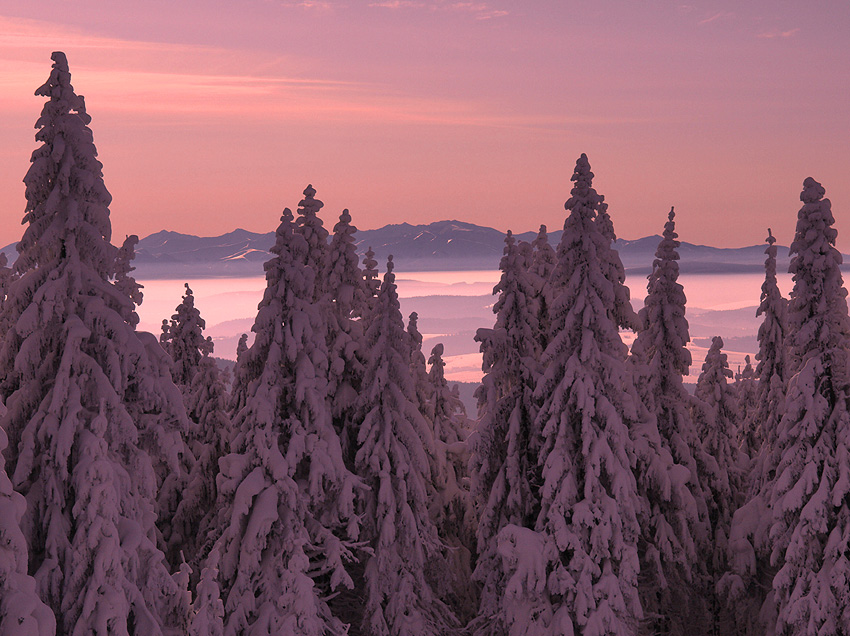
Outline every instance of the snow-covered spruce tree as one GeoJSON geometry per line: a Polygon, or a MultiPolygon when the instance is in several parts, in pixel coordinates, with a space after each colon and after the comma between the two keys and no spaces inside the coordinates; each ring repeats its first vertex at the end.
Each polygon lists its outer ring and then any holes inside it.
{"type": "Polygon", "coordinates": [[[139,284],[131,274],[135,269],[131,261],[135,259],[135,246],[139,241],[138,235],[129,235],[117,252],[114,273],[114,284],[116,288],[128,296],[136,305],[140,305],[143,300],[142,285],[139,284]]]}
{"type": "Polygon", "coordinates": [[[247,397],[247,384],[248,380],[247,373],[245,366],[247,358],[245,356],[248,350],[247,342],[248,338],[248,334],[242,334],[239,339],[236,350],[236,361],[233,368],[232,383],[230,389],[229,412],[233,415],[237,414],[245,404],[247,397]]]}
{"type": "MultiPolygon", "coordinates": [[[[423,337],[418,329],[418,312],[412,312],[409,316],[407,328],[408,340],[410,355],[410,368],[418,400],[420,412],[428,416],[431,399],[431,386],[428,380],[428,373],[425,359],[422,349],[423,337]]],[[[438,474],[443,471],[443,466],[438,463],[434,466],[433,478],[437,479],[438,474]]]]}
{"type": "Polygon", "coordinates": [[[754,469],[757,481],[752,482],[752,492],[757,492],[765,481],[772,478],[771,474],[778,464],[775,453],[779,423],[784,413],[786,386],[789,379],[787,353],[787,300],[783,298],[777,284],[776,273],[776,240],[769,228],[768,233],[765,266],[765,280],[762,286],[761,301],[756,315],[763,318],[758,331],[759,351],[756,355],[757,364],[756,373],[758,380],[756,400],[757,407],[753,416],[756,431],[755,435],[760,451],[756,456],[754,469]]]}
{"type": "MultiPolygon", "coordinates": [[[[364,255],[362,268],[366,293],[366,304],[369,311],[375,306],[377,297],[381,283],[374,252],[370,246],[364,255]]],[[[367,317],[362,309],[359,317],[363,319],[367,317]]]]}
{"type": "Polygon", "coordinates": [[[465,442],[467,434],[467,421],[465,407],[462,401],[449,385],[445,377],[444,346],[440,342],[433,347],[428,360],[430,367],[428,378],[431,389],[431,399],[429,403],[427,415],[431,421],[438,452],[445,455],[447,459],[446,485],[453,498],[461,493],[457,491],[466,476],[468,461],[465,442]]]}
{"type": "Polygon", "coordinates": [[[11,286],[3,316],[10,328],[4,336],[0,356],[0,391],[8,409],[0,424],[10,435],[11,446],[6,450],[15,486],[28,500],[22,528],[29,544],[30,564],[39,594],[56,615],[58,634],[106,632],[159,634],[184,627],[187,614],[155,540],[157,480],[150,453],[158,453],[159,465],[177,469],[184,449],[180,432],[186,421],[179,395],[155,351],[159,346],[151,335],[134,332],[133,300],[107,280],[114,274],[117,249],[110,245],[109,194],[105,188],[83,99],[74,93],[65,54],[56,51],[49,80],[35,92],[48,98],[38,122],[36,138],[42,145],[33,153],[31,166],[25,178],[27,204],[24,222],[28,224],[18,248],[17,270],[22,275],[11,286]]]}
{"type": "Polygon", "coordinates": [[[639,518],[651,523],[647,496],[671,496],[672,459],[661,449],[657,427],[638,396],[625,361],[628,350],[619,337],[618,323],[625,315],[619,284],[611,274],[616,254],[596,220],[600,198],[592,187],[592,174],[586,155],[579,157],[572,179],[574,186],[565,207],[569,212],[558,251],[559,263],[551,279],[556,293],[551,310],[552,336],[542,359],[545,370],[534,393],[543,402],[535,424],[543,437],[539,461],[542,468],[541,509],[536,525],[536,538],[514,524],[503,529],[498,538],[500,552],[511,571],[505,602],[509,633],[604,634],[636,634],[642,614],[638,592],[639,542],[651,539],[651,525],[641,531],[639,518]],[[535,544],[545,555],[524,555],[518,544],[535,544]]]}
{"type": "Polygon", "coordinates": [[[175,383],[185,391],[191,383],[202,358],[212,352],[211,346],[212,342],[204,338],[203,331],[206,325],[198,310],[195,306],[193,293],[189,285],[185,282],[185,292],[181,303],[177,306],[166,331],[163,322],[163,332],[160,341],[174,363],[172,374],[175,383]]]}
{"type": "MultiPolygon", "coordinates": [[[[56,632],[56,622],[52,612],[40,599],[36,589],[36,582],[28,573],[28,550],[26,541],[19,525],[27,505],[23,496],[15,492],[6,472],[3,452],[7,446],[7,438],[4,430],[0,427],[0,636],[54,636],[56,632]]],[[[0,413],[4,409],[0,402],[0,413]]]]}
{"type": "Polygon", "coordinates": [[[717,583],[728,570],[728,544],[732,515],[743,500],[742,485],[749,458],[738,449],[738,409],[733,385],[727,382],[733,375],[728,366],[727,357],[722,351],[723,341],[720,336],[714,336],[697,382],[691,412],[705,451],[714,461],[700,464],[700,479],[704,485],[711,533],[708,552],[702,557],[708,571],[708,585],[704,593],[713,617],[711,634],[721,634],[732,628],[733,618],[727,605],[723,603],[717,591],[717,583]]]}
{"type": "Polygon", "coordinates": [[[466,438],[468,434],[467,419],[463,403],[449,386],[444,373],[446,363],[442,359],[444,348],[441,343],[434,346],[428,360],[430,367],[428,378],[431,389],[427,416],[431,420],[436,454],[445,470],[435,484],[436,494],[431,506],[431,514],[440,536],[447,546],[447,571],[449,576],[442,582],[446,591],[443,595],[458,616],[471,618],[477,610],[477,597],[471,584],[472,570],[471,564],[475,540],[475,517],[470,495],[467,468],[469,456],[466,438]]]}
{"type": "Polygon", "coordinates": [[[308,263],[308,244],[303,235],[296,233],[291,211],[286,208],[276,233],[276,243],[271,249],[273,256],[265,265],[267,285],[252,329],[256,335],[253,345],[244,354],[243,370],[248,389],[246,403],[233,420],[238,430],[232,445],[233,452],[221,459],[218,485],[221,533],[212,551],[220,555],[219,580],[225,607],[225,636],[296,634],[318,636],[343,633],[344,625],[330,613],[325,598],[333,588],[353,585],[344,565],[351,557],[348,540],[357,536],[357,519],[354,508],[355,478],[344,466],[339,439],[334,430],[327,395],[327,360],[326,329],[320,306],[313,301],[316,273],[308,263]]]}
{"type": "Polygon", "coordinates": [[[760,444],[757,438],[757,424],[754,419],[754,414],[757,407],[757,377],[749,355],[746,355],[744,368],[739,370],[735,375],[734,392],[736,397],[738,409],[737,418],[739,429],[738,447],[749,457],[753,457],[757,454],[760,444]]]}
{"type": "Polygon", "coordinates": [[[528,249],[516,244],[512,233],[508,232],[500,265],[501,277],[493,292],[499,296],[494,306],[496,321],[493,329],[479,329],[475,339],[481,342],[484,377],[476,393],[479,403],[479,419],[477,429],[470,441],[472,445],[471,471],[473,496],[480,513],[477,535],[478,558],[474,578],[481,586],[481,596],[477,616],[472,625],[472,633],[483,636],[507,634],[509,621],[504,602],[508,577],[504,569],[496,540],[501,530],[510,524],[525,528],[533,528],[540,510],[539,497],[540,472],[536,461],[540,439],[534,427],[537,409],[534,391],[540,373],[539,310],[537,303],[539,296],[538,280],[529,273],[528,249]]]}
{"type": "Polygon", "coordinates": [[[170,522],[169,550],[173,553],[172,562],[182,552],[194,572],[201,572],[201,566],[210,548],[210,533],[214,526],[215,510],[218,498],[217,479],[219,471],[219,459],[228,454],[234,433],[227,406],[227,394],[221,372],[210,354],[213,348],[213,342],[209,338],[190,385],[183,390],[191,425],[188,440],[195,460],[188,475],[177,510],[170,522]]]}
{"type": "Polygon", "coordinates": [[[843,258],[835,247],[837,233],[829,199],[824,199],[825,189],[811,177],[804,181],[790,267],[794,283],[788,307],[788,339],[794,375],[789,382],[785,406],[777,437],[779,463],[772,478],[764,483],[762,491],[774,518],[769,533],[772,565],[779,569],[773,579],[776,613],[776,635],[850,634],[850,561],[850,415],[847,410],[850,387],[847,365],[850,342],[850,327],[845,290],[839,268],[843,258]]]}
{"type": "Polygon", "coordinates": [[[756,408],[750,412],[747,428],[754,436],[753,446],[759,450],[753,458],[746,485],[746,502],[733,514],[729,538],[729,572],[721,578],[721,589],[735,609],[736,622],[740,633],[746,636],[759,636],[772,632],[775,620],[772,582],[776,569],[771,563],[771,544],[768,536],[772,523],[772,515],[768,507],[770,492],[763,487],[773,481],[779,461],[778,428],[784,412],[787,381],[786,318],[787,300],[782,297],[777,285],[776,272],[776,240],[769,228],[766,241],[765,280],[762,286],[761,302],[756,315],[763,317],[758,333],[759,351],[756,355],[757,364],[756,408]]]}
{"type": "Polygon", "coordinates": [[[600,250],[600,258],[604,264],[607,278],[612,282],[614,293],[614,299],[609,309],[611,317],[620,328],[635,331],[639,330],[640,323],[630,301],[630,290],[625,284],[625,270],[618,253],[614,246],[616,238],[612,221],[608,212],[608,204],[604,202],[604,196],[598,195],[598,200],[595,206],[597,213],[595,220],[601,234],[607,241],[607,250],[600,250]]]}
{"type": "Polygon", "coordinates": [[[549,242],[546,225],[541,225],[537,236],[532,243],[533,254],[530,271],[535,278],[537,305],[538,338],[542,351],[547,346],[549,333],[551,329],[549,323],[549,310],[552,300],[552,292],[549,282],[558,260],[556,253],[549,242]]]}
{"type": "Polygon", "coordinates": [[[189,625],[188,636],[224,636],[224,608],[221,598],[219,586],[217,581],[219,556],[218,551],[213,551],[209,556],[201,573],[196,592],[196,597],[192,607],[192,615],[189,625]]]}
{"type": "Polygon", "coordinates": [[[344,456],[349,466],[353,468],[353,458],[356,445],[355,413],[364,370],[363,331],[362,321],[354,319],[366,311],[366,287],[360,267],[353,236],[358,229],[351,224],[350,212],[345,208],[335,226],[328,259],[327,290],[325,301],[330,305],[328,313],[328,348],[330,357],[328,387],[335,429],[340,433],[344,456]]]}
{"type": "Polygon", "coordinates": [[[705,453],[688,409],[691,398],[684,386],[683,376],[688,374],[692,356],[686,346],[690,339],[685,310],[686,299],[683,287],[678,281],[679,271],[678,236],[675,230],[674,212],[671,208],[648,280],[647,295],[639,315],[641,325],[629,360],[639,392],[645,404],[655,416],[662,443],[677,464],[686,468],[684,486],[678,492],[687,494],[686,498],[674,498],[669,501],[651,499],[652,514],[664,539],[644,546],[641,556],[641,597],[646,619],[645,630],[650,633],[683,634],[704,629],[705,611],[698,593],[703,571],[698,555],[708,547],[708,517],[700,466],[713,461],[705,453]]]}
{"type": "Polygon", "coordinates": [[[442,560],[444,547],[428,512],[430,461],[434,441],[430,425],[419,410],[415,386],[410,370],[410,348],[400,311],[391,256],[366,335],[369,358],[364,379],[361,406],[363,417],[359,430],[355,469],[370,490],[364,494],[363,535],[374,552],[365,567],[365,604],[361,631],[368,636],[426,636],[447,634],[457,622],[451,611],[438,597],[425,576],[430,560],[442,560]]]}
{"type": "Polygon", "coordinates": [[[318,215],[319,210],[324,206],[323,202],[315,198],[316,190],[309,184],[303,192],[305,198],[299,203],[295,225],[295,233],[303,236],[308,246],[306,258],[306,266],[312,269],[315,274],[313,301],[317,301],[325,295],[329,264],[329,248],[328,240],[329,234],[318,215]]]}

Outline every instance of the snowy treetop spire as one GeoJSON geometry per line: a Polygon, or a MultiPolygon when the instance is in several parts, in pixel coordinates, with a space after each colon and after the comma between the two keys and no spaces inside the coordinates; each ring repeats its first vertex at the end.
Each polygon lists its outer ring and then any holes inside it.
{"type": "Polygon", "coordinates": [[[315,199],[316,191],[309,183],[303,192],[304,198],[299,204],[299,213],[307,215],[315,215],[324,205],[321,200],[315,199]]]}
{"type": "Polygon", "coordinates": [[[825,189],[821,184],[811,177],[807,177],[804,181],[803,186],[803,190],[800,196],[800,200],[805,203],[815,203],[821,200],[825,195],[825,189]]]}
{"type": "Polygon", "coordinates": [[[587,198],[595,200],[598,196],[592,186],[592,180],[594,175],[591,171],[589,162],[586,154],[582,153],[576,163],[575,171],[570,180],[576,183],[571,191],[571,197],[565,204],[565,210],[573,210],[575,205],[579,199],[587,198]]]}
{"type": "Polygon", "coordinates": [[[84,98],[75,94],[73,87],[70,82],[71,76],[66,56],[63,52],[52,52],[51,58],[54,62],[50,75],[46,83],[37,89],[34,95],[48,97],[54,102],[64,102],[70,110],[75,111],[87,126],[92,118],[87,114],[85,109],[84,98]]]}
{"type": "Polygon", "coordinates": [[[36,123],[37,132],[34,139],[43,144],[32,153],[32,164],[24,179],[27,203],[23,221],[28,226],[18,246],[20,255],[15,267],[18,272],[23,273],[36,267],[49,269],[61,261],[80,259],[95,270],[104,281],[112,274],[116,249],[108,244],[111,237],[111,226],[108,207],[111,202],[111,196],[103,183],[102,164],[98,161],[92,131],[87,127],[91,119],[86,112],[83,98],[75,94],[70,82],[67,60],[63,53],[53,53],[54,64],[47,82],[35,92],[48,98],[36,123]]]}

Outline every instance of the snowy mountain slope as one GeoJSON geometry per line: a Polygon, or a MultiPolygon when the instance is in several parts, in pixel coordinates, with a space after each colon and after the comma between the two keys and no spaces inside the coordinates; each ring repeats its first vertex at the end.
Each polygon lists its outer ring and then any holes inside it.
{"type": "MultiPolygon", "coordinates": [[[[371,246],[381,267],[388,255],[393,253],[398,271],[497,269],[504,245],[504,234],[495,229],[454,220],[446,220],[425,225],[393,224],[378,229],[357,231],[357,250],[361,255],[371,246]]],[[[139,275],[149,278],[200,276],[245,276],[262,275],[262,265],[270,256],[268,251],[274,240],[273,232],[263,234],[238,229],[221,236],[203,237],[168,231],[158,232],[142,239],[137,246],[135,262],[139,275]]],[[[757,245],[741,248],[719,248],[682,242],[679,250],[681,258],[680,264],[682,273],[728,273],[761,271],[764,263],[764,245],[757,245]]],[[[617,239],[616,246],[625,267],[635,273],[649,272],[660,236],[649,236],[634,240],[617,239]]],[[[778,270],[785,271],[789,262],[788,247],[779,247],[778,270]]],[[[3,248],[11,263],[16,258],[15,243],[3,248]]],[[[530,231],[516,235],[518,240],[532,241],[537,233],[530,231]]],[[[550,242],[556,246],[562,233],[558,230],[549,233],[550,242]]]]}

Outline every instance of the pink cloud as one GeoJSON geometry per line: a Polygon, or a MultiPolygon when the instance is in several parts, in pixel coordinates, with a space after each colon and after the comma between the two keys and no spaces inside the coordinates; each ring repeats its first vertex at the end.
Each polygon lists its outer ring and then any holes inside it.
{"type": "Polygon", "coordinates": [[[793,36],[801,30],[799,28],[795,28],[790,30],[784,31],[776,31],[761,33],[756,36],[759,38],[764,38],[768,39],[779,38],[789,38],[793,36]]]}
{"type": "Polygon", "coordinates": [[[368,7],[392,9],[401,9],[405,8],[424,9],[434,12],[442,12],[465,13],[473,16],[479,20],[483,20],[502,17],[509,15],[509,11],[493,8],[485,2],[447,2],[443,0],[424,2],[413,0],[378,0],[369,3],[368,7]]]}
{"type": "Polygon", "coordinates": [[[734,17],[734,13],[730,12],[719,12],[705,19],[699,21],[699,25],[708,24],[720,20],[734,17]]]}

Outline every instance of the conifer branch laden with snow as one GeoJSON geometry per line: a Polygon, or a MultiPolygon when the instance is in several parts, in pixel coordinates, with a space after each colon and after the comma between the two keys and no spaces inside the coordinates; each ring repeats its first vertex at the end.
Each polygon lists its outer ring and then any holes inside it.
{"type": "MultiPolygon", "coordinates": [[[[3,452],[7,446],[7,438],[4,430],[0,427],[0,636],[54,636],[56,632],[56,620],[50,608],[44,604],[37,592],[36,582],[28,573],[28,547],[20,526],[27,504],[23,496],[14,490],[6,472],[3,452]]],[[[0,414],[6,409],[0,404],[0,414]]]]}

